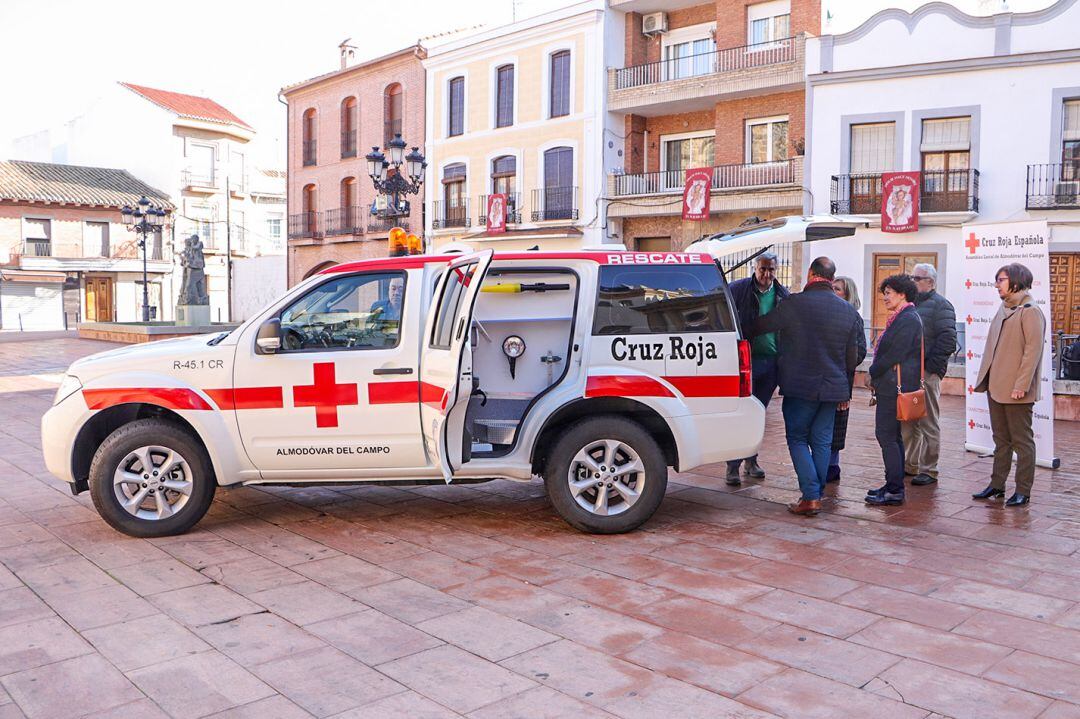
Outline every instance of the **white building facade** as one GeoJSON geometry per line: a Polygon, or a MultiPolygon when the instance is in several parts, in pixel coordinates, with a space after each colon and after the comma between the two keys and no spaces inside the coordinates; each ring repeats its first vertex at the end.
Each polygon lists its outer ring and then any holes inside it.
{"type": "Polygon", "coordinates": [[[961,296],[962,224],[1046,218],[1050,227],[1054,331],[1080,334],[1080,33],[1080,0],[1062,0],[1038,12],[972,17],[945,3],[931,3],[912,13],[893,9],[880,12],[850,33],[807,40],[807,198],[805,212],[858,216],[871,225],[851,238],[814,243],[804,254],[805,263],[822,253],[836,259],[839,274],[854,277],[864,297],[863,315],[870,327],[882,327],[885,315],[874,288],[886,275],[910,271],[917,262],[930,262],[939,269],[938,291],[955,300],[961,296]],[[881,172],[921,171],[921,203],[918,232],[895,234],[880,231],[881,172]]]}
{"type": "Polygon", "coordinates": [[[620,65],[623,53],[623,14],[608,10],[603,0],[591,0],[504,26],[430,46],[423,64],[426,71],[426,233],[432,247],[527,249],[536,245],[545,250],[576,249],[611,243],[605,220],[605,168],[622,165],[622,119],[607,112],[606,67],[620,65]],[[486,198],[493,194],[508,194],[507,232],[488,232],[486,198]]]}

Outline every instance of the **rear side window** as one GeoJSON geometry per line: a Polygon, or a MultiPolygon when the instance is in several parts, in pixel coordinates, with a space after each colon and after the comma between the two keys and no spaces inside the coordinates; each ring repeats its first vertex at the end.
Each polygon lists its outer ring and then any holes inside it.
{"type": "Polygon", "coordinates": [[[600,267],[598,295],[593,327],[593,335],[652,334],[667,334],[689,332],[728,332],[736,329],[719,270],[713,265],[654,266],[646,265],[626,266],[608,265],[600,267]]]}
{"type": "Polygon", "coordinates": [[[451,345],[454,322],[458,315],[462,300],[478,265],[472,263],[450,269],[451,275],[447,280],[439,305],[437,318],[430,344],[432,348],[449,349],[451,345]]]}

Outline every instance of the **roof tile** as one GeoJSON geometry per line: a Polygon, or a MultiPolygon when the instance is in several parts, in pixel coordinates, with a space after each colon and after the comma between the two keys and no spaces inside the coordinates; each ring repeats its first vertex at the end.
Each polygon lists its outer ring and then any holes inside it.
{"type": "Polygon", "coordinates": [[[212,122],[227,124],[234,124],[251,130],[255,130],[237,116],[215,101],[205,97],[184,94],[121,82],[120,84],[163,108],[175,113],[180,116],[212,122]]]}
{"type": "Polygon", "coordinates": [[[144,195],[157,206],[167,209],[175,209],[165,193],[152,187],[133,176],[125,170],[22,161],[0,162],[0,200],[73,204],[119,208],[126,204],[133,205],[144,195]]]}

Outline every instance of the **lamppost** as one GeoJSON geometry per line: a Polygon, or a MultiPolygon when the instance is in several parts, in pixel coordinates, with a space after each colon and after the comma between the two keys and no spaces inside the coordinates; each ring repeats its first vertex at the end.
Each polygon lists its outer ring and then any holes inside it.
{"type": "Polygon", "coordinates": [[[377,211],[376,215],[390,220],[410,214],[407,200],[402,199],[404,195],[417,194],[423,181],[423,174],[426,167],[425,156],[415,146],[406,156],[405,149],[407,144],[398,132],[386,145],[389,158],[381,152],[378,147],[373,147],[371,152],[365,156],[369,175],[377,192],[388,197],[387,208],[377,211]]]}
{"type": "Polygon", "coordinates": [[[147,236],[163,227],[168,212],[163,209],[152,207],[149,199],[144,195],[138,200],[136,208],[125,204],[121,209],[122,219],[124,224],[129,230],[137,233],[140,237],[138,244],[143,254],[143,322],[150,322],[150,312],[148,292],[147,263],[147,236]]]}

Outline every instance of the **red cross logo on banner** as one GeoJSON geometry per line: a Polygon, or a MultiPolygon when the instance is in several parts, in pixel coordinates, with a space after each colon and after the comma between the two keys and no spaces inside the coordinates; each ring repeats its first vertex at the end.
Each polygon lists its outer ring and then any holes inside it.
{"type": "Polygon", "coordinates": [[[973,320],[973,318],[969,313],[966,318],[966,322],[968,325],[972,324],[973,320]]]}
{"type": "Polygon", "coordinates": [[[969,254],[974,254],[976,249],[976,248],[980,246],[980,242],[973,232],[969,233],[969,238],[965,241],[964,245],[969,249],[969,254]]]}
{"type": "Polygon", "coordinates": [[[338,406],[358,405],[358,392],[356,383],[336,384],[335,364],[332,362],[318,363],[313,364],[314,381],[313,385],[293,386],[294,407],[316,407],[316,427],[321,428],[338,427],[338,406]]]}
{"type": "Polygon", "coordinates": [[[970,279],[968,279],[965,283],[965,287],[970,290],[972,283],[970,279]]]}

